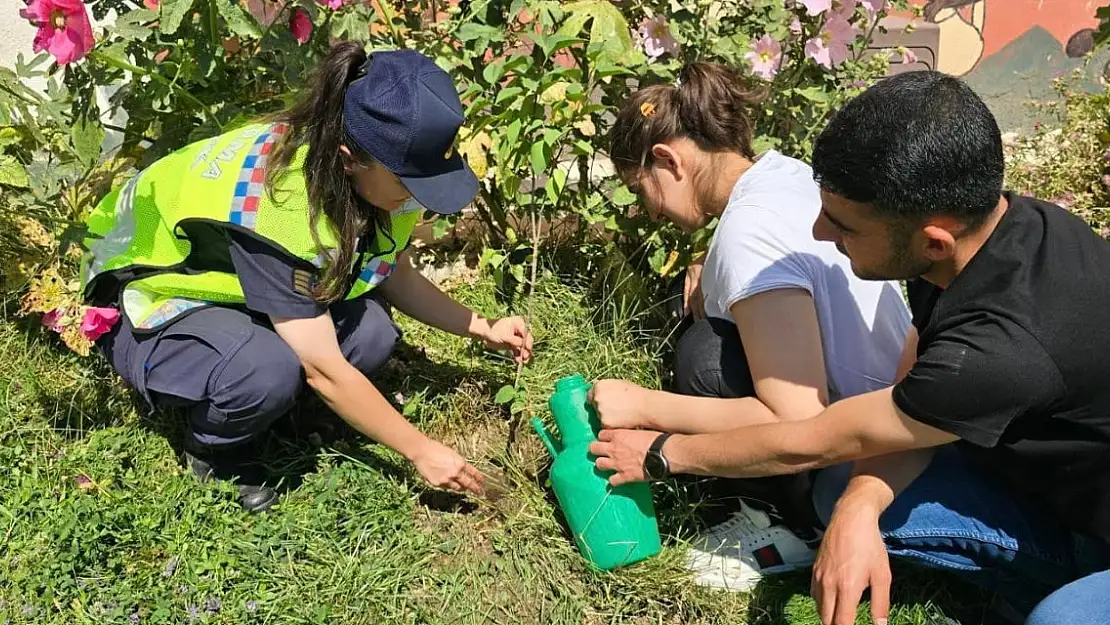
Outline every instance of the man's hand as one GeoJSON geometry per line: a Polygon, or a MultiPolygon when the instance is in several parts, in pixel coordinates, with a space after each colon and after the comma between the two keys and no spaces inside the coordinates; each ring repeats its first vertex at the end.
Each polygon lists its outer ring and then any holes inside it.
{"type": "Polygon", "coordinates": [[[480,337],[489,349],[510,350],[518,363],[529,361],[532,354],[533,338],[524,319],[520,317],[507,317],[491,322],[488,329],[481,333],[480,337]]]}
{"type": "Polygon", "coordinates": [[[608,481],[613,486],[618,486],[624,483],[646,481],[647,477],[644,473],[644,461],[651,445],[661,433],[648,430],[604,429],[598,435],[598,440],[590,445],[589,452],[596,457],[595,466],[602,471],[615,471],[608,481]]]}
{"type": "Polygon", "coordinates": [[[879,511],[873,506],[856,504],[842,497],[825,532],[813,571],[810,593],[816,600],[822,625],[851,625],[855,623],[856,610],[865,589],[871,587],[871,615],[875,625],[885,625],[889,614],[891,575],[888,556],[878,525],[879,511]]]}
{"type": "Polygon", "coordinates": [[[611,429],[630,429],[651,426],[645,409],[646,399],[650,391],[632,382],[615,379],[607,379],[594,382],[588,395],[588,400],[594,405],[603,427],[611,429]]]}
{"type": "Polygon", "coordinates": [[[684,311],[692,316],[696,321],[705,317],[704,297],[701,286],[701,276],[706,257],[702,256],[690,264],[687,269],[684,288],[684,311]]]}

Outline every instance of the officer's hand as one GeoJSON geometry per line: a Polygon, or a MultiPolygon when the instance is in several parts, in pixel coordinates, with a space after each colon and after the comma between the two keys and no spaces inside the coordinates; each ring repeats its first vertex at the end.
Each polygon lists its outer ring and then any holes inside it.
{"type": "Polygon", "coordinates": [[[450,448],[436,441],[428,439],[419,452],[412,457],[412,461],[418,471],[429,485],[458,492],[469,492],[482,495],[483,476],[460,455],[450,448]]]}
{"type": "Polygon", "coordinates": [[[483,338],[485,344],[488,348],[510,350],[518,363],[529,361],[532,354],[533,338],[524,319],[520,317],[507,317],[491,322],[488,332],[483,338]]]}

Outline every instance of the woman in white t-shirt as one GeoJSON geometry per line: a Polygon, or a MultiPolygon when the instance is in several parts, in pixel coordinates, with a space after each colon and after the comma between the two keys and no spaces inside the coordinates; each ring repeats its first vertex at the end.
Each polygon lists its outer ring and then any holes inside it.
{"type": "MultiPolygon", "coordinates": [[[[781,420],[804,419],[818,414],[829,402],[892,385],[911,318],[897,282],[863,281],[853,274],[848,259],[831,244],[814,240],[811,229],[821,213],[821,195],[808,164],[771,150],[757,157],[751,146],[753,132],[747,109],[756,101],[738,76],[722,65],[698,63],[683,68],[678,86],[656,85],[639,90],[623,105],[611,132],[611,157],[621,178],[653,219],[666,219],[689,233],[705,227],[715,217],[720,218],[703,265],[692,266],[688,272],[685,306],[693,319],[677,342],[673,393],[647,389],[623,380],[598,380],[591,394],[604,427],[601,439],[622,445],[625,453],[643,454],[644,480],[668,477],[666,433],[707,433],[781,420]]],[[[694,549],[691,563],[701,582],[718,587],[747,588],[763,574],[807,566],[813,559],[812,545],[821,535],[810,501],[807,475],[764,479],[761,499],[770,499],[771,511],[744,505],[730,520],[711,530],[694,549]],[[789,526],[773,525],[769,511],[789,526]]],[[[598,468],[612,469],[612,458],[600,457],[598,468]]]]}

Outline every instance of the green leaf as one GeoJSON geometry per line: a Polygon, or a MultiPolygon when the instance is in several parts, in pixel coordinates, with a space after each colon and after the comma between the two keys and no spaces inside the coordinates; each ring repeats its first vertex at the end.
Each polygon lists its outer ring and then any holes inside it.
{"type": "Polygon", "coordinates": [[[94,164],[100,155],[100,150],[104,135],[104,130],[99,121],[84,118],[77,121],[71,129],[70,135],[76,155],[83,165],[90,167],[94,164]]]}
{"type": "Polygon", "coordinates": [[[470,22],[466,22],[457,30],[456,37],[463,42],[467,42],[479,39],[485,39],[495,41],[501,41],[504,37],[501,29],[487,25],[470,22]]]}
{"type": "Polygon", "coordinates": [[[545,185],[545,191],[549,200],[552,204],[556,204],[566,184],[567,174],[563,169],[555,169],[545,185]]]}
{"type": "Polygon", "coordinates": [[[98,58],[114,61],[118,64],[130,64],[130,60],[128,56],[127,50],[130,45],[128,41],[115,41],[110,45],[97,48],[97,52],[98,58]]]}
{"type": "Polygon", "coordinates": [[[229,29],[238,36],[255,39],[261,38],[262,32],[260,26],[253,16],[248,13],[244,6],[245,2],[241,3],[234,0],[212,0],[215,4],[219,13],[227,23],[229,29]]]}
{"type": "Polygon", "coordinates": [[[488,65],[483,72],[483,79],[490,85],[496,85],[503,76],[506,70],[505,61],[499,60],[488,65]]]}
{"type": "Polygon", "coordinates": [[[607,59],[619,64],[636,65],[641,59],[643,55],[636,50],[632,40],[630,28],[620,9],[607,0],[583,0],[564,5],[562,9],[572,16],[566,21],[573,25],[582,19],[576,15],[585,15],[587,19],[592,19],[589,37],[590,46],[598,60],[607,59]]]}
{"type": "Polygon", "coordinates": [[[615,189],[611,199],[612,202],[618,206],[628,206],[637,202],[638,200],[637,196],[630,191],[625,185],[621,184],[615,189]]]}
{"type": "Polygon", "coordinates": [[[593,69],[594,73],[600,78],[605,78],[620,75],[636,75],[635,71],[624,66],[607,60],[603,60],[598,62],[593,69]]]}
{"type": "Polygon", "coordinates": [[[819,103],[824,103],[829,101],[829,95],[821,86],[811,86],[806,88],[796,88],[794,91],[808,100],[819,103]]]}
{"type": "Polygon", "coordinates": [[[574,144],[575,151],[580,154],[589,155],[594,153],[594,148],[592,144],[584,140],[577,140],[574,144]]]}
{"type": "Polygon", "coordinates": [[[549,37],[544,37],[541,43],[541,48],[545,58],[549,58],[554,54],[559,51],[574,44],[584,42],[585,40],[575,35],[563,34],[557,32],[549,37]]]}
{"type": "Polygon", "coordinates": [[[649,259],[649,263],[653,271],[658,274],[662,275],[664,265],[667,259],[667,255],[663,247],[658,247],[653,252],[649,259]]]}
{"type": "Polygon", "coordinates": [[[115,33],[125,40],[144,40],[154,31],[148,24],[159,18],[156,12],[145,9],[134,9],[122,15],[117,19],[114,28],[115,33]]]}
{"type": "Polygon", "coordinates": [[[498,151],[499,160],[504,163],[508,158],[508,151],[518,149],[518,142],[522,128],[522,123],[521,119],[517,118],[510,123],[506,131],[503,142],[498,151]]]}
{"type": "Polygon", "coordinates": [[[497,392],[494,398],[494,402],[499,405],[508,403],[517,397],[517,389],[511,385],[505,385],[497,392]]]}
{"type": "Polygon", "coordinates": [[[159,27],[160,31],[165,34],[170,35],[174,34],[180,26],[185,16],[193,6],[195,0],[161,0],[159,7],[160,20],[159,27]]]}
{"type": "Polygon", "coordinates": [[[554,128],[549,128],[544,130],[543,135],[543,140],[547,145],[553,146],[563,134],[562,130],[554,128]]]}
{"type": "Polygon", "coordinates": [[[578,37],[591,16],[588,12],[582,11],[577,11],[569,14],[556,33],[557,36],[578,37]]]}
{"type": "Polygon", "coordinates": [[[432,230],[434,239],[439,239],[443,237],[451,227],[451,223],[445,217],[440,217],[435,220],[432,230]]]}
{"type": "Polygon", "coordinates": [[[538,176],[544,172],[547,168],[550,151],[550,147],[548,143],[538,141],[532,144],[530,154],[530,158],[533,174],[538,176]]]}
{"type": "Polygon", "coordinates": [[[356,11],[343,11],[331,14],[331,36],[335,39],[352,39],[361,40],[365,38],[363,34],[367,30],[365,19],[359,15],[356,11]]]}
{"type": "Polygon", "coordinates": [[[0,129],[0,150],[10,145],[14,145],[20,143],[23,137],[19,130],[15,127],[4,127],[0,129]]]}
{"type": "Polygon", "coordinates": [[[494,104],[501,104],[507,100],[514,98],[525,91],[524,88],[520,87],[514,86],[499,91],[494,104]]]}
{"type": "Polygon", "coordinates": [[[0,185],[19,188],[29,188],[29,177],[23,165],[15,158],[9,155],[0,155],[0,185]]]}

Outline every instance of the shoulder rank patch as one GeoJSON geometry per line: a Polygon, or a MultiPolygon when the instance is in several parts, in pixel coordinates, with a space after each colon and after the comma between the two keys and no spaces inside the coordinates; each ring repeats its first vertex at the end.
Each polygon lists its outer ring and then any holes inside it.
{"type": "Polygon", "coordinates": [[[299,269],[294,269],[292,273],[292,284],[294,291],[300,294],[311,297],[313,296],[313,274],[307,270],[299,269]]]}

